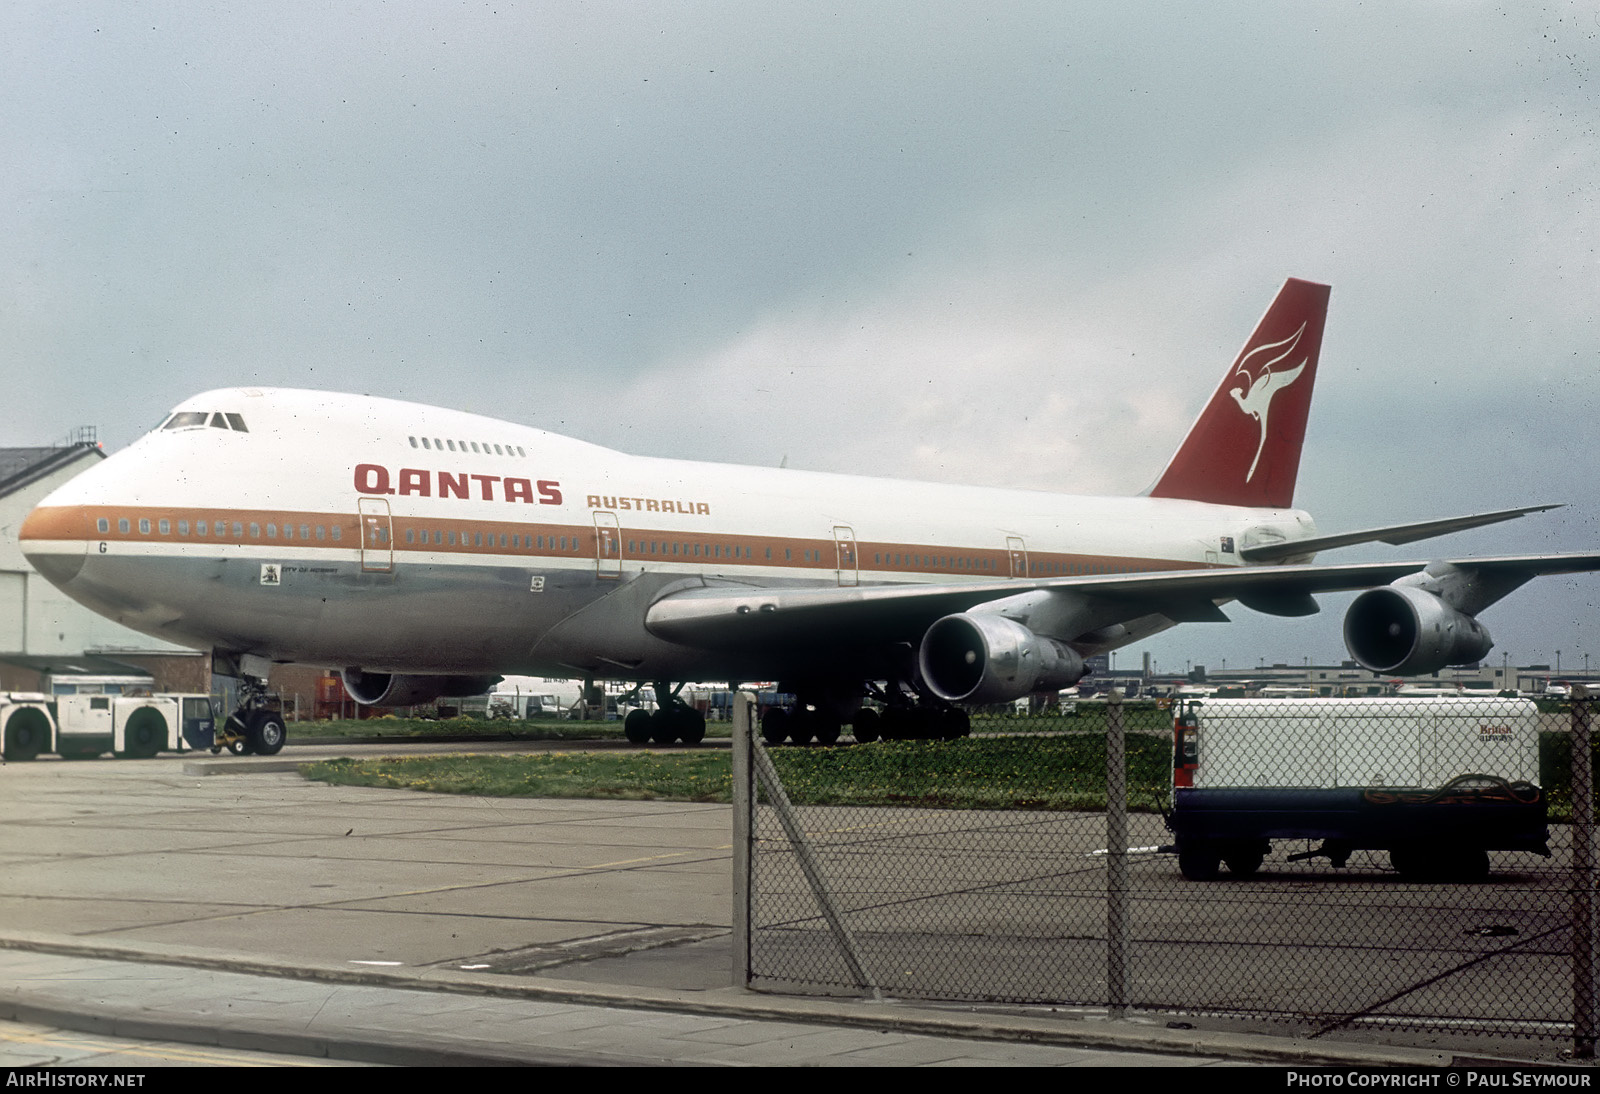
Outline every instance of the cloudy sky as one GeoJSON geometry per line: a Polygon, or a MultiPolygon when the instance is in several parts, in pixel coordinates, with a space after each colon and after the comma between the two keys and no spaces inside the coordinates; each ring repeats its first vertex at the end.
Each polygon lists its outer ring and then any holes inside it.
{"type": "MultiPolygon", "coordinates": [[[[1092,493],[1136,493],[1152,481],[1285,276],[1335,286],[1298,500],[1326,532],[1549,500],[1571,504],[1558,513],[1398,550],[1405,557],[1600,548],[1598,191],[1600,176],[1600,5],[1589,3],[848,4],[648,3],[12,3],[0,8],[0,367],[9,397],[0,444],[49,443],[88,423],[114,451],[195,391],[243,383],[360,391],[485,412],[646,454],[1092,493]]],[[[1234,607],[1235,625],[1191,625],[1119,656],[1230,665],[1340,658],[1339,597],[1318,618],[1285,624],[1234,607]]],[[[1600,659],[1600,577],[1543,580],[1482,617],[1514,662],[1600,659]]],[[[1329,561],[1393,556],[1387,548],[1325,555],[1329,561]]]]}

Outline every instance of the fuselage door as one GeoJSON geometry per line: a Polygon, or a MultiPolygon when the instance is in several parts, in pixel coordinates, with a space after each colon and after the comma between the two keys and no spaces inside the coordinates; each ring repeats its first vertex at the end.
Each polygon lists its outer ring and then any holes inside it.
{"type": "Polygon", "coordinates": [[[857,586],[859,579],[859,569],[856,544],[852,527],[836,524],[833,529],[836,547],[838,585],[843,586],[857,586]]]}
{"type": "Polygon", "coordinates": [[[392,573],[393,563],[392,521],[388,501],[383,498],[363,496],[358,499],[358,509],[361,532],[361,565],[363,572],[392,573]]]}
{"type": "Polygon", "coordinates": [[[608,580],[620,579],[622,572],[622,560],[620,546],[620,531],[616,514],[609,511],[595,511],[593,516],[596,532],[596,574],[599,579],[608,580]]]}
{"type": "Polygon", "coordinates": [[[1028,576],[1028,561],[1024,539],[1018,536],[1007,536],[1006,542],[1010,565],[1010,577],[1015,578],[1024,578],[1028,576]]]}

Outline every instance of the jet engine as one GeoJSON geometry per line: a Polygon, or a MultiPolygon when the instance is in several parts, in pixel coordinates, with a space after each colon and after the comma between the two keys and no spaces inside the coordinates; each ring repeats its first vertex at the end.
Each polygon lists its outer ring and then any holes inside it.
{"type": "Polygon", "coordinates": [[[1344,636],[1347,649],[1358,663],[1376,673],[1403,675],[1427,674],[1449,665],[1478,663],[1494,645],[1488,631],[1473,617],[1455,609],[1431,593],[1411,585],[1396,584],[1363,592],[1351,605],[1344,620],[1344,636]]]}
{"type": "Polygon", "coordinates": [[[502,676],[428,675],[407,675],[367,672],[357,668],[348,668],[340,672],[344,687],[352,699],[364,705],[401,706],[430,702],[443,696],[469,696],[483,694],[501,680],[502,676]]]}
{"type": "Polygon", "coordinates": [[[1085,665],[1077,652],[1057,639],[1040,636],[1014,620],[999,615],[963,613],[944,617],[933,624],[924,635],[919,652],[919,666],[923,680],[936,696],[948,702],[991,703],[1011,701],[1036,691],[1053,691],[1073,684],[1085,674],[1085,665]]]}

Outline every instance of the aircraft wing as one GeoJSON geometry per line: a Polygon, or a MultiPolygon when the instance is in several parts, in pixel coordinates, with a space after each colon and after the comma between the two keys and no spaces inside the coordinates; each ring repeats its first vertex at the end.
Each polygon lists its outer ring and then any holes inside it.
{"type": "Polygon", "coordinates": [[[1239,556],[1249,563],[1265,563],[1280,559],[1310,556],[1324,550],[1363,543],[1380,542],[1391,545],[1398,545],[1517,518],[1527,514],[1563,507],[1559,504],[1544,504],[1456,517],[1259,545],[1242,549],[1239,556]]]}
{"type": "MultiPolygon", "coordinates": [[[[916,641],[936,619],[1018,594],[1044,590],[1127,606],[1126,619],[1149,614],[1166,615],[1176,621],[1225,620],[1216,602],[1237,599],[1253,607],[1309,601],[1310,594],[1363,589],[1386,584],[1439,563],[1411,561],[1338,565],[1247,566],[1043,579],[1016,579],[977,583],[864,585],[852,587],[775,587],[719,586],[688,589],[667,594],[648,607],[646,629],[665,640],[695,647],[716,648],[821,642],[857,644],[887,641],[916,641]]],[[[1444,565],[1475,572],[1509,589],[1539,575],[1600,570],[1600,552],[1444,560],[1444,565]]],[[[1275,614],[1305,614],[1291,609],[1275,614]]]]}

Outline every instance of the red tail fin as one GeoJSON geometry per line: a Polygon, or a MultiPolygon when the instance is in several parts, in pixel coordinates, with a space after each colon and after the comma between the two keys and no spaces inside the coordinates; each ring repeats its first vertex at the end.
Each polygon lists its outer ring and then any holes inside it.
{"type": "Polygon", "coordinates": [[[1286,282],[1149,495],[1246,506],[1283,508],[1291,506],[1322,340],[1330,287],[1291,278],[1286,282]]]}

